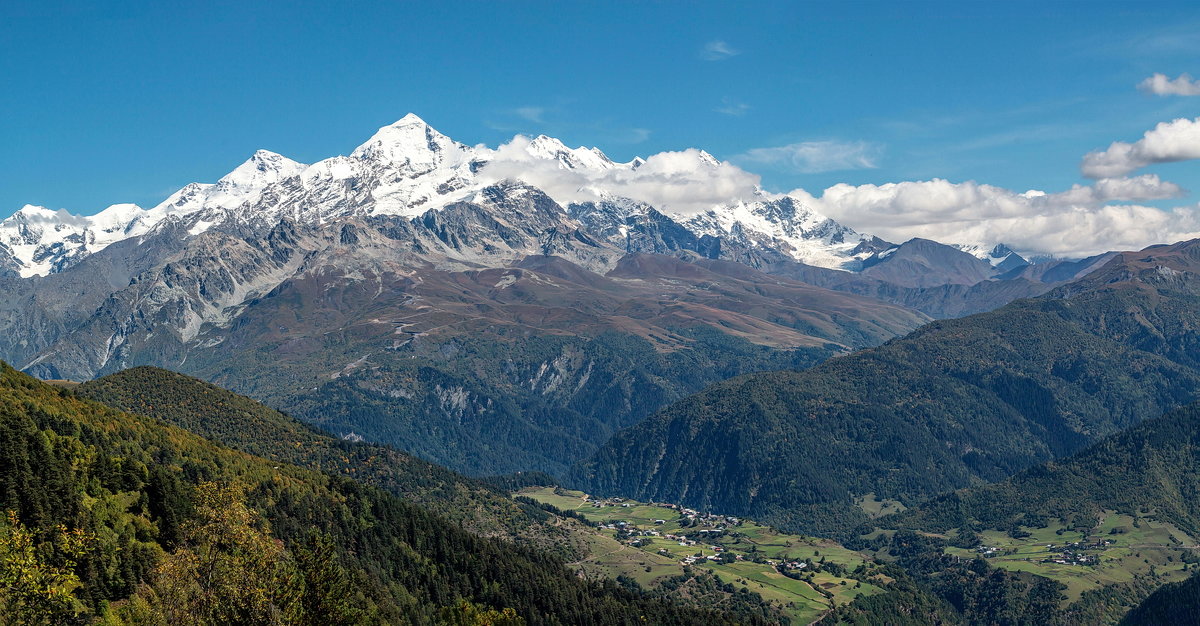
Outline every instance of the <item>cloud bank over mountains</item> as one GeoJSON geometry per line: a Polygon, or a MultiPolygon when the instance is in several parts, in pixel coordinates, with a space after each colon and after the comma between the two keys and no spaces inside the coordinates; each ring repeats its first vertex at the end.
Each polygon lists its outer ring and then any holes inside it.
{"type": "Polygon", "coordinates": [[[608,167],[562,168],[558,162],[537,157],[531,152],[530,145],[538,140],[519,135],[511,141],[498,147],[480,174],[483,181],[519,180],[541,189],[561,203],[596,201],[618,196],[635,199],[667,212],[684,215],[698,214],[720,204],[741,200],[751,200],[760,182],[760,177],[727,162],[721,162],[706,152],[696,149],[662,152],[629,164],[612,164],[608,167]]]}
{"type": "MultiPolygon", "coordinates": [[[[1200,237],[1200,205],[1162,209],[1145,203],[1185,197],[1187,190],[1154,174],[1128,175],[1135,170],[1157,163],[1200,158],[1200,121],[1180,119],[1160,124],[1135,143],[1114,142],[1107,150],[1085,155],[1083,171],[1095,181],[1060,191],[1029,190],[1021,192],[973,181],[953,182],[943,179],[862,185],[838,184],[819,192],[799,189],[782,194],[797,198],[815,210],[854,229],[898,242],[918,237],[979,247],[1005,243],[1024,254],[1079,257],[1116,249],[1137,249],[1147,245],[1200,237]]],[[[694,215],[718,205],[751,200],[760,189],[761,177],[743,168],[784,167],[813,172],[874,167],[883,147],[867,142],[808,142],[751,150],[723,162],[698,149],[659,153],[635,167],[622,163],[610,168],[561,169],[555,162],[533,157],[528,149],[531,139],[520,135],[497,149],[484,173],[496,180],[519,179],[541,188],[561,202],[579,202],[619,196],[633,198],[675,215],[694,215]]]]}
{"type": "Polygon", "coordinates": [[[1134,178],[1102,180],[1091,186],[1076,186],[1059,194],[1033,190],[1020,193],[1000,187],[970,181],[955,183],[941,179],[860,186],[841,184],[826,189],[820,197],[803,197],[817,210],[853,228],[861,228],[889,240],[900,241],[918,237],[963,244],[988,246],[1002,241],[1022,253],[1080,257],[1115,249],[1136,249],[1157,242],[1168,242],[1200,236],[1200,206],[1166,211],[1137,204],[1108,204],[1112,201],[1142,201],[1179,196],[1182,189],[1151,174],[1134,178]]]}
{"type": "MultiPolygon", "coordinates": [[[[1115,249],[1135,249],[1155,243],[1165,243],[1200,237],[1200,204],[1164,209],[1142,203],[1185,197],[1189,191],[1154,174],[1130,175],[1136,171],[1155,164],[1200,159],[1200,119],[1181,118],[1158,124],[1133,143],[1117,141],[1104,150],[1085,154],[1080,171],[1094,182],[1058,192],[1035,190],[1020,192],[972,181],[954,183],[943,179],[862,185],[837,184],[816,196],[802,189],[791,192],[819,211],[848,226],[897,242],[917,237],[962,244],[988,246],[1003,242],[1023,253],[1078,257],[1115,249]]],[[[1168,86],[1180,94],[1198,85],[1185,74],[1168,86]]],[[[834,154],[830,164],[845,163],[845,159],[834,154]]],[[[777,154],[777,149],[746,153],[777,154]]]]}

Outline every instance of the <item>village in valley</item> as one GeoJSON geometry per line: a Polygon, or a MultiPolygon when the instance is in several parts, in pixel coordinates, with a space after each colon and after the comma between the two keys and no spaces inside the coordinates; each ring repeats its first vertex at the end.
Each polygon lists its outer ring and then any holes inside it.
{"type": "Polygon", "coordinates": [[[695,570],[710,572],[724,583],[755,592],[793,617],[796,623],[810,623],[834,606],[844,604],[861,595],[882,593],[881,585],[890,581],[871,559],[829,540],[787,534],[742,518],[697,510],[670,503],[646,503],[620,498],[596,498],[580,492],[551,487],[526,488],[517,494],[584,520],[595,530],[588,558],[574,564],[582,575],[629,576],[648,588],[665,579],[695,570]]]}
{"type": "Polygon", "coordinates": [[[969,548],[948,546],[945,552],[965,558],[983,557],[993,566],[1014,571],[1024,571],[1047,577],[1065,584],[1067,601],[1077,600],[1086,591],[1138,577],[1165,582],[1181,580],[1200,567],[1200,554],[1196,540],[1182,530],[1149,514],[1130,515],[1107,511],[1091,529],[1069,528],[1056,521],[1040,528],[1020,527],[1005,531],[983,530],[978,533],[979,545],[969,548]]]}

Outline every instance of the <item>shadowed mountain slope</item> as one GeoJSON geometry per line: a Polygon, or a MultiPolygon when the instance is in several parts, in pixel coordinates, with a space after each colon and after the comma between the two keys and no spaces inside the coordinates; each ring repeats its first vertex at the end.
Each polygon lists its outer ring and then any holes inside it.
{"type": "MultiPolygon", "coordinates": [[[[591,451],[611,433],[712,382],[749,371],[806,366],[855,347],[873,345],[926,319],[902,308],[766,275],[741,265],[717,261],[695,264],[664,256],[631,255],[604,276],[558,257],[527,257],[514,267],[451,271],[427,268],[419,273],[363,269],[350,273],[338,266],[324,264],[285,282],[241,308],[235,325],[202,329],[181,358],[151,350],[129,361],[162,362],[258,398],[341,435],[354,432],[370,440],[388,443],[459,470],[483,474],[532,469],[559,472],[591,451]]],[[[148,326],[143,333],[151,343],[160,337],[148,326]]]]}
{"type": "Polygon", "coordinates": [[[989,528],[1007,530],[1015,525],[1036,526],[1048,519],[1063,520],[1068,527],[1093,525],[1107,510],[1137,517],[1141,512],[1151,512],[1156,519],[1170,523],[1191,534],[1200,534],[1200,501],[1194,496],[1200,492],[1200,406],[1191,405],[1132,427],[1064,459],[1032,467],[998,483],[957,491],[934,499],[908,511],[879,520],[886,527],[908,528],[940,533],[959,528],[989,528]]]}
{"type": "Polygon", "coordinates": [[[853,499],[869,494],[911,505],[944,491],[1004,478],[1028,466],[1075,452],[1089,443],[1195,399],[1200,388],[1195,349],[1200,327],[1200,244],[1195,241],[1119,254],[1099,269],[1040,298],[1015,302],[991,313],[935,322],[885,345],[828,361],[807,371],[754,374],[717,384],[618,434],[576,472],[575,478],[590,489],[746,514],[816,533],[844,533],[867,519],[853,499]]]}

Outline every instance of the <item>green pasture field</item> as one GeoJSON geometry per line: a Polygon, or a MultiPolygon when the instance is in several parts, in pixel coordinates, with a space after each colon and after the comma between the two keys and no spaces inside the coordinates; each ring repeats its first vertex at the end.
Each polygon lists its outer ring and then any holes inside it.
{"type": "MultiPolygon", "coordinates": [[[[882,593],[883,589],[870,583],[821,571],[812,574],[811,581],[791,578],[780,573],[772,563],[754,563],[755,557],[772,561],[805,561],[835,563],[851,572],[865,564],[870,569],[874,564],[863,554],[847,549],[831,540],[787,534],[744,518],[735,525],[724,524],[726,535],[698,541],[694,546],[682,546],[678,540],[643,536],[618,541],[616,529],[596,528],[589,540],[587,557],[573,565],[587,576],[615,577],[624,574],[646,587],[653,587],[665,578],[681,574],[685,567],[681,562],[685,557],[718,555],[723,552],[742,556],[744,560],[722,563],[705,559],[697,561],[691,569],[710,571],[723,582],[751,590],[779,608],[799,624],[808,624],[818,619],[833,606],[849,602],[858,596],[882,593]]],[[[625,500],[606,500],[599,506],[588,502],[585,493],[552,487],[534,487],[521,490],[519,494],[566,511],[573,511],[590,521],[605,525],[624,521],[630,529],[676,535],[720,528],[720,523],[702,523],[684,529],[680,512],[668,506],[625,500]]]]}
{"type": "MultiPolygon", "coordinates": [[[[1172,525],[1148,519],[1108,512],[1095,527],[1085,533],[1065,528],[1056,522],[1044,528],[1020,528],[1030,536],[1017,539],[1004,532],[991,530],[978,533],[983,545],[998,548],[997,553],[984,557],[994,566],[1014,571],[1024,571],[1054,579],[1066,585],[1067,602],[1077,601],[1083,592],[1112,584],[1129,582],[1137,576],[1156,576],[1163,582],[1172,582],[1184,579],[1199,568],[1200,564],[1187,565],[1185,559],[1194,560],[1198,556],[1196,540],[1172,525]],[[1087,549],[1082,552],[1095,558],[1095,564],[1063,564],[1042,562],[1048,559],[1055,559],[1062,553],[1060,547],[1073,542],[1092,543],[1110,541],[1108,545],[1087,549]]],[[[946,549],[946,553],[971,558],[979,555],[977,551],[951,547],[946,549]]]]}

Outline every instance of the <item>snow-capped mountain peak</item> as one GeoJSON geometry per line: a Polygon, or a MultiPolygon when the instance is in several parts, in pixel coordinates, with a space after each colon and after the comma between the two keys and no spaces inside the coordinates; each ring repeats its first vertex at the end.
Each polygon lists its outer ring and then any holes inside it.
{"type": "Polygon", "coordinates": [[[589,148],[581,147],[573,149],[569,148],[559,140],[545,135],[538,135],[529,142],[525,149],[531,156],[557,161],[562,169],[594,169],[601,170],[614,168],[618,165],[597,148],[589,148]]]}
{"type": "Polygon", "coordinates": [[[699,160],[705,164],[711,166],[718,166],[721,164],[720,160],[715,157],[711,154],[704,150],[699,150],[699,160]]]}
{"type": "Polygon", "coordinates": [[[113,205],[92,216],[85,218],[91,227],[102,232],[124,232],[136,220],[147,212],[142,207],[131,203],[113,205]]]}
{"type": "Polygon", "coordinates": [[[19,222],[28,224],[40,221],[51,221],[67,212],[61,209],[56,211],[41,206],[26,204],[15,212],[12,216],[4,221],[7,222],[11,220],[15,222],[19,222]]]}
{"type": "Polygon", "coordinates": [[[79,259],[104,248],[113,243],[145,232],[150,226],[141,219],[147,211],[133,204],[117,204],[109,207],[92,216],[75,216],[63,209],[55,210],[27,204],[7,219],[0,221],[0,244],[11,258],[6,261],[17,266],[8,268],[15,270],[23,277],[48,274],[59,271],[79,259]]]}
{"type": "Polygon", "coordinates": [[[233,188],[262,188],[269,184],[298,175],[308,166],[271,151],[263,150],[258,150],[248,159],[236,168],[218,180],[218,184],[228,189],[233,188]]]}
{"type": "Polygon", "coordinates": [[[319,172],[306,172],[303,178],[307,186],[310,181],[355,177],[361,180],[377,181],[370,193],[370,205],[358,207],[357,212],[384,214],[415,215],[431,208],[437,208],[462,197],[474,178],[475,169],[492,153],[485,148],[474,148],[455,141],[430,126],[418,116],[410,113],[393,124],[381,128],[367,141],[353,151],[348,160],[338,157],[313,165],[319,172]]]}
{"type": "MultiPolygon", "coordinates": [[[[715,208],[690,218],[683,223],[698,234],[737,237],[750,247],[767,247],[779,249],[796,260],[813,265],[835,268],[847,268],[856,265],[854,251],[861,241],[869,238],[817,212],[799,200],[790,196],[773,197],[761,192],[758,199],[751,201],[741,201],[715,208]]],[[[711,160],[712,156],[700,151],[711,160]]]]}
{"type": "Polygon", "coordinates": [[[268,150],[258,150],[249,158],[213,184],[207,183],[189,183],[158,205],[138,216],[139,220],[151,226],[171,215],[185,216],[204,211],[231,209],[257,200],[266,188],[302,174],[309,166],[268,150]]]}
{"type": "Polygon", "coordinates": [[[1015,252],[1007,244],[1001,243],[990,248],[982,245],[954,245],[959,249],[978,258],[989,262],[996,269],[1003,271],[1031,264],[1028,260],[1015,252]]]}
{"type": "Polygon", "coordinates": [[[395,123],[382,127],[370,138],[351,153],[352,158],[376,162],[415,173],[425,173],[444,163],[452,164],[469,160],[475,156],[471,148],[453,140],[433,128],[415,114],[409,113],[395,123]]]}

